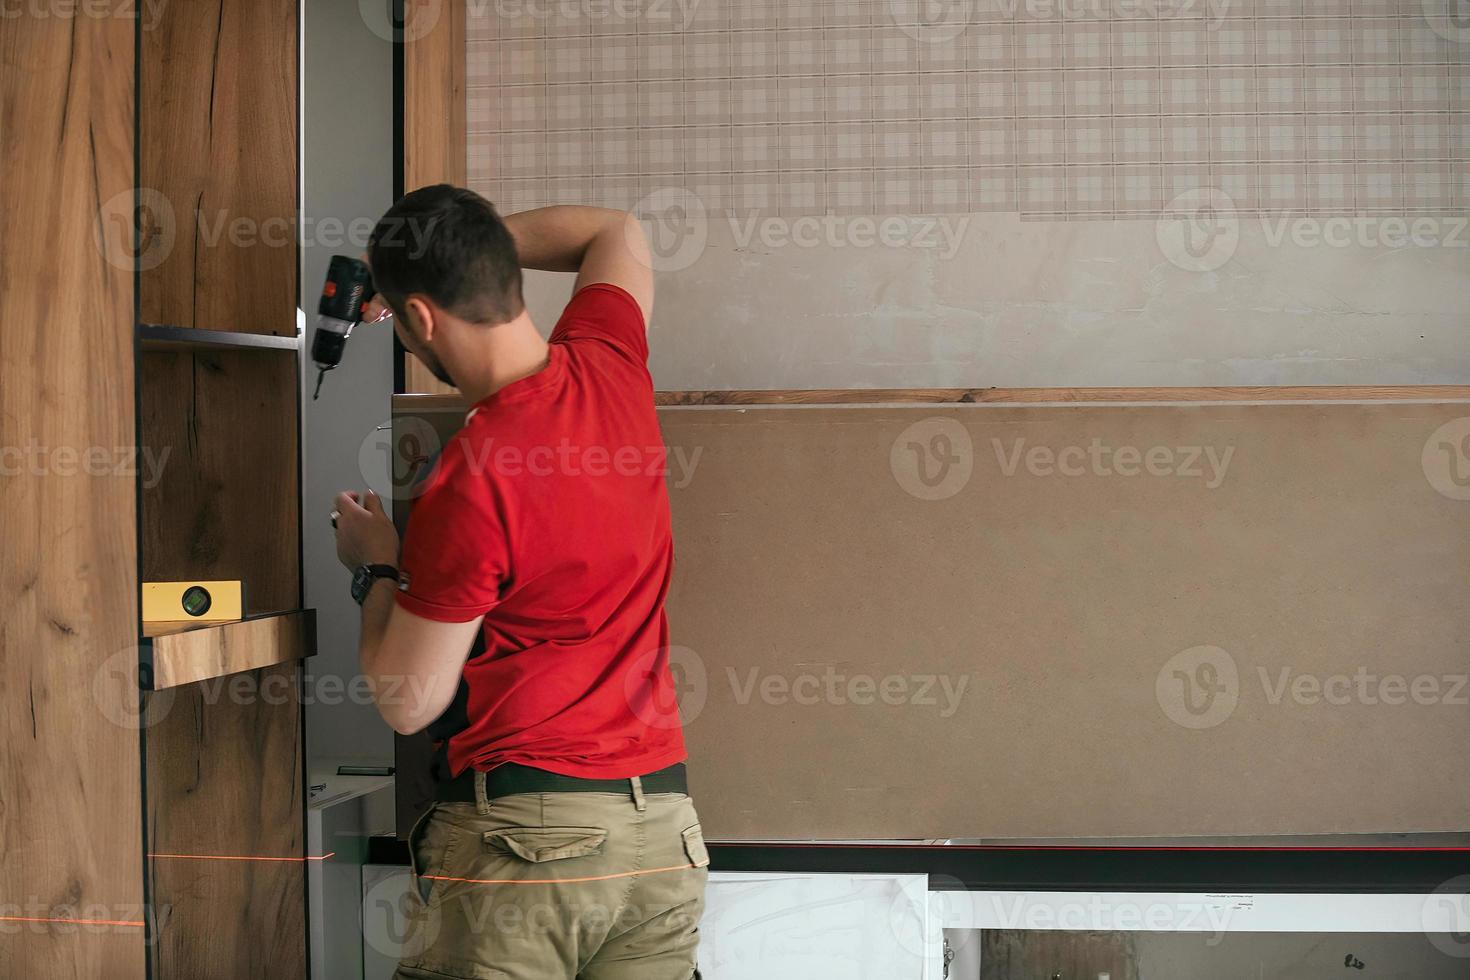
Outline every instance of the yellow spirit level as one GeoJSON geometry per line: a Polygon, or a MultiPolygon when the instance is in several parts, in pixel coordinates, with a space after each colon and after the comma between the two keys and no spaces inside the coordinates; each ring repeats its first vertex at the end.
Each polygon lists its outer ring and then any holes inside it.
{"type": "Polygon", "coordinates": [[[180,582],[144,583],[142,593],[142,618],[143,622],[188,622],[215,623],[241,620],[244,612],[243,585],[241,581],[210,581],[206,582],[180,582]]]}

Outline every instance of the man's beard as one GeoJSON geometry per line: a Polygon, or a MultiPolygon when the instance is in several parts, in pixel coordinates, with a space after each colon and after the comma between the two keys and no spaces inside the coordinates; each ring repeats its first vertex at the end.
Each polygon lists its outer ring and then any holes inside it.
{"type": "Polygon", "coordinates": [[[412,352],[429,371],[436,378],[443,383],[452,387],[457,387],[438,359],[434,356],[432,352],[427,349],[421,352],[412,352]]]}

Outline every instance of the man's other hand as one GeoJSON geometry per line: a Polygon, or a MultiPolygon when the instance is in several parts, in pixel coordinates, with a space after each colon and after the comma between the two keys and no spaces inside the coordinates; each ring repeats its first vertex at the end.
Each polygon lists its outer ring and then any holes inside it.
{"type": "Polygon", "coordinates": [[[382,564],[397,565],[399,558],[399,536],[378,495],[369,490],[362,493],[340,492],[335,499],[337,557],[347,569],[352,570],[366,564],[382,564]]]}

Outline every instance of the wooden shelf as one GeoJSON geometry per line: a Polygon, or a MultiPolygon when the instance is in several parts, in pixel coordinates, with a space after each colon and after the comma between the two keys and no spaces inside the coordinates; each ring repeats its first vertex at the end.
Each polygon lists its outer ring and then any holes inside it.
{"type": "Polygon", "coordinates": [[[299,350],[302,345],[301,336],[282,336],[140,323],[137,328],[141,348],[145,351],[192,351],[216,349],[233,349],[299,350]]]}
{"type": "Polygon", "coordinates": [[[159,690],[263,667],[296,661],[315,654],[315,610],[308,609],[253,617],[225,623],[205,624],[194,622],[156,622],[142,624],[142,643],[141,686],[148,690],[159,690]]]}

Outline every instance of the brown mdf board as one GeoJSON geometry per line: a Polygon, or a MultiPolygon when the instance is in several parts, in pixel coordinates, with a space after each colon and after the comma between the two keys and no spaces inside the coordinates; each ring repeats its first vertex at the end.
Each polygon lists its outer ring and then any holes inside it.
{"type": "Polygon", "coordinates": [[[0,214],[7,232],[0,259],[0,440],[7,452],[0,489],[0,799],[0,977],[141,979],[145,974],[139,744],[128,715],[136,713],[135,493],[127,449],[135,443],[132,408],[133,275],[98,248],[101,203],[129,193],[133,178],[134,23],[122,3],[103,2],[83,16],[36,16],[8,10],[0,35],[0,214]]]}
{"type": "Polygon", "coordinates": [[[905,405],[663,409],[678,560],[668,608],[696,794],[708,834],[725,839],[869,839],[1247,836],[1463,831],[1470,816],[1470,789],[1458,748],[1470,735],[1464,680],[1470,653],[1470,405],[1430,390],[1367,403],[1327,400],[905,405]]]}
{"type": "Polygon", "coordinates": [[[143,505],[142,561],[143,581],[241,580],[249,613],[266,613],[299,608],[301,599],[299,563],[299,477],[298,378],[295,351],[226,349],[196,351],[149,351],[140,355],[141,482],[143,505]]]}
{"type": "MultiPolygon", "coordinates": [[[[677,553],[669,610],[696,793],[709,834],[727,839],[926,839],[960,837],[1235,837],[1465,830],[1470,794],[1449,748],[1470,734],[1459,677],[1470,671],[1470,501],[1455,498],[1470,461],[1457,420],[1470,418],[1470,388],[1250,388],[1246,389],[974,389],[883,392],[769,392],[660,393],[677,553]],[[1438,686],[1434,704],[1332,703],[1340,688],[1362,668],[1392,700],[1397,677],[1438,686]],[[1163,475],[1079,472],[1070,446],[1089,450],[1095,440],[1110,452],[1131,447],[1163,475]],[[1214,667],[1234,672],[1235,689],[1186,697],[1185,680],[1224,681],[1214,667]],[[939,467],[962,448],[969,467],[939,467]]],[[[408,394],[394,399],[397,515],[407,516],[409,481],[464,422],[458,397],[408,394]]],[[[425,741],[399,739],[400,826],[405,829],[430,798],[425,741]]]]}
{"type": "MultiPolygon", "coordinates": [[[[438,183],[465,185],[467,178],[466,0],[440,0],[432,3],[407,3],[403,36],[403,192],[438,183]]],[[[447,394],[456,390],[434,377],[417,358],[405,353],[405,386],[408,391],[447,394]]]]}
{"type": "Polygon", "coordinates": [[[298,978],[306,977],[306,867],[303,800],[303,757],[299,665],[289,663],[147,694],[143,716],[146,750],[147,863],[151,900],[157,916],[152,975],[159,980],[298,978]]]}
{"type": "Polygon", "coordinates": [[[298,0],[192,0],[160,6],[140,36],[138,129],[139,145],[140,318],[146,323],[285,336],[296,335],[298,158],[297,143],[298,0]]]}

